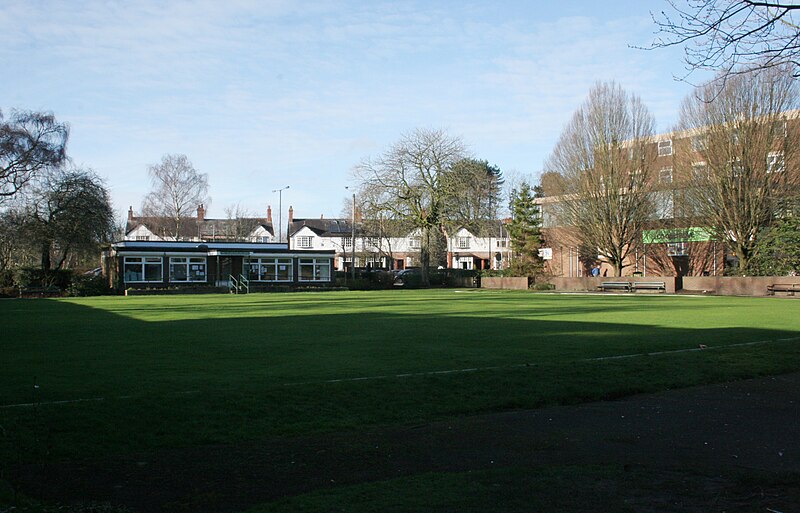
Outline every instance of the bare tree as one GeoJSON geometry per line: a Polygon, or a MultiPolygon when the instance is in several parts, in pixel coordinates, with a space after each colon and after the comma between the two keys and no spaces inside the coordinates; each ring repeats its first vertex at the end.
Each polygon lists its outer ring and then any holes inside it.
{"type": "Polygon", "coordinates": [[[168,232],[177,239],[182,237],[181,229],[185,220],[190,217],[198,206],[208,204],[211,199],[207,196],[208,188],[208,179],[207,174],[199,173],[193,166],[186,155],[178,154],[169,154],[163,156],[159,164],[151,165],[148,169],[152,187],[152,191],[145,197],[142,208],[143,216],[166,219],[169,221],[168,232]]]}
{"type": "Polygon", "coordinates": [[[794,2],[741,0],[691,0],[679,3],[673,0],[667,0],[670,9],[652,17],[660,30],[652,47],[684,46],[684,58],[688,72],[685,78],[696,70],[708,69],[722,72],[717,76],[723,82],[728,76],[746,71],[759,70],[790,64],[796,77],[800,75],[800,20],[794,20],[800,4],[794,2]]]}
{"type": "Polygon", "coordinates": [[[47,113],[20,111],[12,111],[10,118],[6,120],[0,111],[0,202],[14,195],[41,171],[61,165],[66,159],[66,146],[69,130],[65,124],[57,122],[53,114],[47,113]]]}
{"type": "Polygon", "coordinates": [[[695,212],[716,230],[719,240],[724,240],[738,258],[740,273],[750,273],[749,264],[756,252],[761,231],[772,222],[782,200],[797,194],[800,183],[798,164],[798,136],[796,124],[787,122],[787,111],[798,106],[798,85],[787,67],[776,67],[769,70],[734,75],[724,82],[712,81],[684,100],[680,115],[680,129],[692,137],[693,150],[676,156],[676,163],[690,179],[688,194],[695,212]]]}
{"type": "Polygon", "coordinates": [[[359,184],[360,196],[369,199],[370,204],[388,220],[395,220],[421,232],[420,258],[423,284],[428,285],[428,269],[431,263],[432,250],[447,236],[448,208],[457,192],[454,188],[454,182],[449,175],[455,164],[466,156],[466,151],[461,139],[450,136],[443,131],[418,129],[404,136],[388,150],[378,157],[363,161],[354,170],[355,177],[359,184]]]}
{"type": "Polygon", "coordinates": [[[650,184],[656,156],[651,147],[651,139],[654,132],[654,118],[638,97],[627,93],[614,82],[597,84],[567,125],[546,165],[546,173],[558,173],[548,180],[548,186],[556,189],[545,190],[546,195],[559,197],[554,204],[564,225],[574,227],[580,243],[592,253],[600,255],[615,267],[617,275],[621,275],[628,256],[640,242],[643,225],[651,217],[652,207],[650,184]]]}
{"type": "Polygon", "coordinates": [[[237,203],[236,205],[226,208],[225,211],[226,218],[224,226],[224,236],[227,240],[234,241],[247,241],[250,234],[254,231],[258,224],[258,220],[254,214],[237,203]]]}

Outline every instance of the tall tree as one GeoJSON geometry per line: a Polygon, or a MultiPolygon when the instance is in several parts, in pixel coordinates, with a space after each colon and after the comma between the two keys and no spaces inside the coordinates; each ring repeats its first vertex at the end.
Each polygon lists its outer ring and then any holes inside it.
{"type": "Polygon", "coordinates": [[[690,0],[683,2],[666,0],[671,8],[652,18],[660,29],[652,47],[683,46],[685,63],[689,74],[696,70],[708,69],[720,72],[716,77],[722,81],[733,75],[748,71],[768,69],[777,66],[791,65],[794,76],[800,76],[800,22],[797,15],[800,5],[795,2],[760,0],[690,0]]]}
{"type": "Polygon", "coordinates": [[[795,214],[782,217],[775,222],[759,238],[758,243],[759,247],[750,267],[756,274],[770,276],[800,275],[800,215],[795,214]]]}
{"type": "Polygon", "coordinates": [[[676,163],[685,175],[691,177],[691,186],[687,191],[695,212],[717,231],[718,240],[724,241],[739,260],[739,273],[750,273],[749,263],[758,250],[758,239],[764,228],[771,224],[781,201],[796,194],[800,184],[800,170],[798,166],[798,133],[786,120],[786,112],[798,106],[798,86],[790,71],[783,67],[776,67],[769,70],[733,75],[724,82],[711,81],[686,98],[681,108],[679,127],[688,134],[694,134],[693,150],[677,154],[676,163]]]}
{"type": "Polygon", "coordinates": [[[53,114],[47,113],[23,111],[12,111],[11,116],[6,120],[0,111],[0,202],[14,195],[43,170],[61,165],[66,159],[66,145],[68,137],[68,128],[65,124],[57,122],[53,114]]]}
{"type": "Polygon", "coordinates": [[[489,164],[488,161],[471,158],[465,158],[456,162],[448,174],[450,188],[461,192],[451,197],[448,209],[449,216],[458,222],[470,225],[489,219],[496,219],[496,214],[501,202],[501,193],[504,182],[501,170],[497,167],[489,164]]]}
{"type": "Polygon", "coordinates": [[[547,173],[557,173],[558,177],[552,175],[545,185],[555,188],[544,192],[549,196],[560,196],[554,205],[563,224],[575,228],[580,245],[595,250],[612,264],[617,275],[621,275],[628,256],[634,250],[641,239],[642,226],[649,218],[652,210],[650,187],[656,155],[651,147],[651,138],[654,132],[654,118],[638,97],[627,93],[616,83],[599,83],[591,90],[587,99],[575,113],[563,132],[546,165],[547,173]]]}
{"type": "Polygon", "coordinates": [[[47,271],[55,266],[56,270],[62,268],[70,255],[82,250],[87,250],[97,252],[99,244],[109,241],[115,228],[115,222],[109,194],[101,179],[91,171],[58,169],[50,172],[36,181],[35,185],[25,192],[23,211],[24,215],[25,231],[30,243],[37,245],[40,251],[42,270],[47,271]]]}
{"type": "Polygon", "coordinates": [[[420,255],[423,285],[428,285],[428,269],[431,263],[431,254],[447,235],[448,215],[454,196],[458,194],[458,183],[450,173],[456,163],[465,158],[466,151],[461,140],[450,136],[443,131],[418,129],[406,135],[380,156],[365,160],[356,167],[354,173],[360,189],[359,195],[368,198],[386,214],[385,218],[401,221],[412,229],[419,230],[421,237],[420,255]]]}
{"type": "Polygon", "coordinates": [[[542,271],[543,263],[539,253],[542,243],[542,239],[540,230],[541,220],[540,210],[535,201],[535,192],[528,182],[524,181],[518,187],[512,190],[510,203],[511,221],[508,227],[513,252],[512,269],[515,273],[526,276],[532,276],[538,274],[542,271]]]}
{"type": "Polygon", "coordinates": [[[144,216],[169,220],[169,224],[166,228],[167,232],[177,240],[183,235],[181,229],[186,219],[192,216],[198,206],[208,204],[210,200],[208,196],[208,179],[207,174],[199,173],[194,167],[186,155],[178,154],[163,155],[161,162],[150,166],[148,172],[151,181],[152,191],[145,197],[142,208],[144,216]]]}

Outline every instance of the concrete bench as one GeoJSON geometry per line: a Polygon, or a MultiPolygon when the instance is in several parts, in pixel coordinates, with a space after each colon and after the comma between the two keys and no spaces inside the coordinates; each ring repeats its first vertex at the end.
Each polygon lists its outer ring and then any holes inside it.
{"type": "Polygon", "coordinates": [[[767,288],[769,295],[775,295],[775,292],[785,292],[789,295],[794,295],[795,291],[800,291],[800,283],[796,283],[784,284],[776,283],[767,286],[767,288]]]}
{"type": "Polygon", "coordinates": [[[602,282],[598,287],[601,291],[614,290],[618,290],[631,291],[631,283],[626,281],[622,282],[602,282]]]}
{"type": "Polygon", "coordinates": [[[634,291],[639,290],[660,290],[665,291],[666,289],[665,282],[658,282],[653,281],[653,282],[632,282],[632,288],[634,291]]]}

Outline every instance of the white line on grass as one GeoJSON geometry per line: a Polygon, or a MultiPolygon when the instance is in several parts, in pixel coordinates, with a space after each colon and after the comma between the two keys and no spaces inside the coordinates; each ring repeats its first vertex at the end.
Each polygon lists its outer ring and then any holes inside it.
{"type": "MultiPolygon", "coordinates": [[[[464,373],[492,370],[520,368],[537,366],[534,362],[519,364],[496,366],[478,367],[409,373],[380,375],[312,381],[285,383],[281,385],[286,387],[319,384],[327,384],[391,379],[464,373]]],[[[799,341],[800,337],[784,338],[715,346],[689,348],[652,352],[638,353],[588,358],[577,360],[583,362],[595,362],[674,354],[762,345],[775,342],[784,342],[799,341]]],[[[73,403],[99,401],[106,401],[103,397],[79,399],[0,405],[0,409],[8,408],[66,404],[73,403]]],[[[199,389],[175,392],[168,395],[183,395],[199,393],[199,389]]],[[[134,396],[117,396],[116,399],[128,399],[134,396]]]]}

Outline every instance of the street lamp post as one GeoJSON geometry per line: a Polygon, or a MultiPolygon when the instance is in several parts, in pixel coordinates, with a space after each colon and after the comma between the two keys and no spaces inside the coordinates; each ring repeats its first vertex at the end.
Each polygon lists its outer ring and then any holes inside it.
{"type": "Polygon", "coordinates": [[[279,243],[282,242],[282,191],[290,188],[290,186],[286,186],[278,189],[272,190],[273,193],[278,192],[279,196],[279,210],[278,214],[279,220],[278,233],[279,243]]]}
{"type": "MultiPolygon", "coordinates": [[[[351,275],[353,282],[355,279],[355,246],[356,242],[355,237],[355,228],[356,196],[355,191],[352,194],[352,202],[351,225],[351,275]]],[[[346,189],[350,190],[350,186],[345,186],[346,189]]]]}

